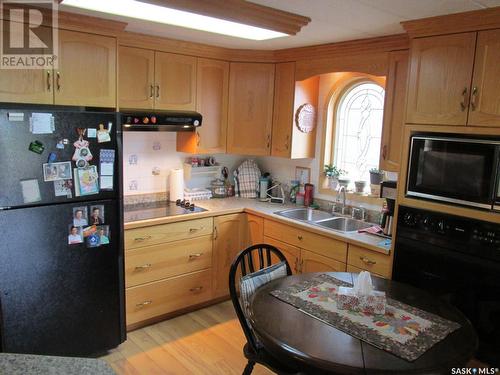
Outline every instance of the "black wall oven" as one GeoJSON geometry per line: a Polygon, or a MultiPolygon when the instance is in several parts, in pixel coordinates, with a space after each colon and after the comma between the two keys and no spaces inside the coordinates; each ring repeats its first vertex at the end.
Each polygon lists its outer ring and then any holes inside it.
{"type": "Polygon", "coordinates": [[[500,367],[500,224],[475,220],[403,206],[399,206],[398,222],[394,256],[393,279],[425,290],[446,300],[463,312],[475,327],[479,338],[479,347],[476,358],[496,367],[500,367]]]}
{"type": "Polygon", "coordinates": [[[427,199],[491,210],[500,210],[500,175],[499,171],[500,139],[486,139],[464,138],[431,134],[413,135],[411,141],[410,156],[406,192],[407,196],[427,199]]]}

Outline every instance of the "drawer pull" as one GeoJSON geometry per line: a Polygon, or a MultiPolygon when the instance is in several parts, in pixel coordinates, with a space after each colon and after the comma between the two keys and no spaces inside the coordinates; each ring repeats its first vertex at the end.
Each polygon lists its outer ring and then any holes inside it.
{"type": "Polygon", "coordinates": [[[201,291],[203,288],[203,286],[197,286],[199,287],[190,288],[189,291],[194,293],[201,292],[201,291]]]}
{"type": "Polygon", "coordinates": [[[303,238],[303,236],[299,235],[296,237],[300,240],[304,239],[303,238]]]}
{"type": "Polygon", "coordinates": [[[193,254],[190,254],[189,256],[189,260],[194,260],[202,256],[204,254],[202,253],[197,253],[193,254]]]}
{"type": "Polygon", "coordinates": [[[148,264],[150,263],[139,266],[136,266],[135,269],[136,271],[140,271],[148,269],[152,267],[152,264],[148,264]]]}
{"type": "Polygon", "coordinates": [[[148,240],[152,238],[152,236],[147,236],[143,237],[140,237],[134,238],[134,241],[141,242],[148,240]]]}
{"type": "Polygon", "coordinates": [[[145,301],[144,301],[140,303],[136,304],[137,309],[138,308],[142,308],[146,306],[150,305],[154,302],[151,300],[147,300],[145,301]]]}
{"type": "Polygon", "coordinates": [[[377,264],[375,263],[377,262],[369,259],[369,258],[362,256],[361,256],[358,258],[366,264],[371,265],[377,264]]]}
{"type": "Polygon", "coordinates": [[[202,227],[198,228],[190,228],[189,231],[190,233],[194,233],[196,232],[204,229],[203,225],[202,227]]]}

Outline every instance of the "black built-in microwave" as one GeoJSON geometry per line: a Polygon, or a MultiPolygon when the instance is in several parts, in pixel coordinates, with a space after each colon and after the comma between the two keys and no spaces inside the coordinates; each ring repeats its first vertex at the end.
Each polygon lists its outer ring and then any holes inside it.
{"type": "Polygon", "coordinates": [[[430,134],[420,134],[411,136],[409,162],[406,191],[406,196],[426,199],[490,210],[500,211],[500,138],[480,138],[430,134]]]}

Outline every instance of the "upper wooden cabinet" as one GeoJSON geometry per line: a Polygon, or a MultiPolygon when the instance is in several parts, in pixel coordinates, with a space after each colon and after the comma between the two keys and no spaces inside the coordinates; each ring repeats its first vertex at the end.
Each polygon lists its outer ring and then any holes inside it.
{"type": "Polygon", "coordinates": [[[478,35],[472,85],[468,124],[475,126],[500,126],[500,30],[479,31],[478,35]]]}
{"type": "Polygon", "coordinates": [[[196,104],[196,58],[194,57],[161,52],[156,52],[155,59],[155,108],[167,110],[195,110],[196,104]]]}
{"type": "Polygon", "coordinates": [[[227,128],[228,95],[229,83],[229,63],[223,61],[199,58],[197,63],[196,104],[196,110],[203,115],[202,124],[195,132],[179,132],[177,135],[177,151],[200,154],[209,154],[224,153],[226,150],[227,128]]]}
{"type": "Polygon", "coordinates": [[[120,46],[119,49],[119,106],[122,108],[145,109],[154,109],[154,97],[155,93],[154,80],[154,59],[155,55],[154,51],[150,50],[120,46]]]}
{"type": "Polygon", "coordinates": [[[246,155],[270,155],[273,108],[275,64],[262,63],[230,63],[228,127],[227,152],[246,155]]]}
{"type": "Polygon", "coordinates": [[[4,69],[0,69],[0,102],[28,103],[39,104],[53,104],[53,73],[52,69],[47,70],[39,69],[26,70],[4,69]]]}
{"type": "Polygon", "coordinates": [[[292,62],[276,64],[274,103],[272,133],[272,144],[271,155],[274,156],[292,158],[314,158],[315,154],[315,148],[316,128],[312,131],[308,133],[301,132],[295,124],[295,112],[304,104],[308,103],[313,105],[317,110],[319,83],[319,76],[313,77],[299,82],[295,82],[295,63],[292,62]]]}
{"type": "Polygon", "coordinates": [[[459,34],[413,39],[411,47],[411,57],[406,122],[418,124],[465,125],[467,120],[467,114],[469,91],[473,68],[476,33],[464,33],[459,34]]]}
{"type": "Polygon", "coordinates": [[[101,36],[63,30],[59,30],[59,66],[55,73],[54,81],[55,87],[54,103],[62,105],[76,105],[102,107],[116,107],[116,38],[101,36]]]}
{"type": "Polygon", "coordinates": [[[403,50],[389,53],[389,69],[386,81],[386,85],[382,137],[380,159],[379,165],[381,169],[388,171],[399,172],[401,149],[401,140],[404,122],[404,115],[408,69],[408,50],[403,50]]]}

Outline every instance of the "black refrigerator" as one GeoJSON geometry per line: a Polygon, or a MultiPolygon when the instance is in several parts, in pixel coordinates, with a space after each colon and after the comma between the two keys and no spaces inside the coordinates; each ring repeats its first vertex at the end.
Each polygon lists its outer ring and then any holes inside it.
{"type": "Polygon", "coordinates": [[[76,108],[33,107],[0,105],[0,226],[2,235],[0,241],[0,352],[74,356],[95,356],[119,345],[125,338],[123,234],[120,151],[121,147],[121,131],[117,113],[84,111],[76,108]]]}

